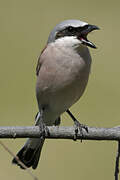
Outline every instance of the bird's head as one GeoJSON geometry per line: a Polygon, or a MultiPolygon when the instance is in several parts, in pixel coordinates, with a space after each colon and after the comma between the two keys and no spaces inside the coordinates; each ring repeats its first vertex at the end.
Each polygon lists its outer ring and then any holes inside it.
{"type": "Polygon", "coordinates": [[[92,48],[96,48],[96,46],[91,42],[87,39],[87,35],[92,31],[94,30],[98,30],[99,28],[97,26],[88,24],[88,23],[80,21],[81,20],[66,20],[57,25],[55,27],[51,32],[48,39],[48,43],[50,43],[60,40],[62,40],[62,42],[67,43],[65,42],[70,43],[74,45],[78,45],[82,44],[82,45],[91,47],[92,48]]]}

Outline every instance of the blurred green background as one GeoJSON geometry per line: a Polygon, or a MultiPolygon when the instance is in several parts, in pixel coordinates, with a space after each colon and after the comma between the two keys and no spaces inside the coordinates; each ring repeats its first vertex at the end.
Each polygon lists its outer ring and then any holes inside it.
{"type": "MultiPolygon", "coordinates": [[[[35,70],[38,57],[47,40],[50,31],[56,24],[66,19],[79,19],[99,26],[102,30],[94,32],[89,35],[89,39],[96,44],[98,50],[90,49],[93,61],[91,74],[86,92],[79,102],[70,109],[81,122],[90,126],[105,127],[110,127],[119,125],[120,115],[120,31],[120,1],[88,0],[63,0],[59,1],[55,0],[48,1],[44,0],[31,0],[12,0],[8,1],[0,0],[0,84],[0,126],[13,126],[17,125],[21,126],[34,124],[34,117],[38,109],[37,106],[35,94],[35,83],[36,81],[35,70]]],[[[55,180],[59,180],[63,179],[67,180],[80,179],[86,180],[90,179],[95,180],[107,179],[112,180],[114,179],[114,173],[115,155],[117,146],[115,142],[103,142],[83,141],[81,144],[80,141],[75,142],[68,140],[47,140],[42,151],[42,155],[37,169],[33,173],[40,178],[38,179],[46,180],[50,179],[55,180]]],[[[11,156],[0,146],[0,179],[25,180],[32,179],[26,172],[19,169],[18,167],[11,165],[11,156]]],[[[15,140],[3,140],[4,143],[15,153],[20,149],[26,139],[17,139],[15,140]]],[[[62,120],[62,125],[71,125],[73,124],[66,114],[64,114],[62,120]]]]}

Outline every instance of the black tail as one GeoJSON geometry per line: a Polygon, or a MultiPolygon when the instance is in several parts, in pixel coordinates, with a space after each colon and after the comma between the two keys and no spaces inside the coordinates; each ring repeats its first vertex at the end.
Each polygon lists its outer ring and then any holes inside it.
{"type": "MultiPolygon", "coordinates": [[[[33,167],[31,168],[36,169],[38,164],[42,148],[45,139],[39,139],[40,143],[40,145],[33,149],[29,146],[30,147],[26,146],[22,146],[24,147],[18,152],[16,156],[17,156],[22,163],[28,167],[26,168],[33,167]]],[[[17,164],[17,165],[21,167],[19,168],[26,169],[20,164],[19,163],[16,159],[15,157],[12,161],[13,164],[17,164]]]]}

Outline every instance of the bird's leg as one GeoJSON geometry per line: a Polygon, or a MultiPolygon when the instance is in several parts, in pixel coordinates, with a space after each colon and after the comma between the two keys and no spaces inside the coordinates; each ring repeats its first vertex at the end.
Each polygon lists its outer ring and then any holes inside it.
{"type": "Polygon", "coordinates": [[[78,130],[80,130],[81,135],[83,136],[83,132],[82,129],[85,129],[88,134],[88,127],[85,125],[80,123],[74,116],[70,111],[68,108],[66,111],[70,117],[71,117],[74,122],[75,128],[75,133],[74,140],[78,140],[77,139],[78,130]]]}
{"type": "Polygon", "coordinates": [[[43,121],[43,117],[44,109],[40,109],[42,110],[36,114],[35,121],[35,126],[39,126],[41,134],[41,136],[45,137],[45,133],[49,135],[49,129],[48,128],[43,121]]]}
{"type": "Polygon", "coordinates": [[[55,121],[54,125],[57,126],[59,126],[61,122],[61,118],[59,116],[55,121]]]}

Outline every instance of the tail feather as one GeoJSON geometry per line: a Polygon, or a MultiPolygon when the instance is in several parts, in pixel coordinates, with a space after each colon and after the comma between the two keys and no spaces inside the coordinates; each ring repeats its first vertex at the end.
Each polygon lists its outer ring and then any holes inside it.
{"type": "MultiPolygon", "coordinates": [[[[24,163],[24,166],[25,164],[28,168],[31,167],[34,169],[36,169],[38,164],[41,153],[42,147],[44,143],[45,139],[42,135],[41,138],[29,138],[21,150],[18,152],[16,156],[17,156],[22,163],[24,163]]],[[[40,112],[38,112],[35,118],[36,124],[34,125],[39,125],[39,124],[41,120],[40,112]]],[[[12,163],[17,165],[21,167],[19,168],[26,169],[15,159],[17,158],[13,158],[12,163]]]]}
{"type": "MultiPolygon", "coordinates": [[[[28,167],[26,168],[33,167],[31,168],[36,169],[38,164],[42,148],[45,139],[39,139],[40,143],[40,145],[33,149],[29,146],[23,146],[23,147],[17,154],[17,156],[22,163],[28,167]]],[[[20,166],[21,169],[24,169],[24,167],[19,164],[19,163],[16,159],[15,157],[12,161],[12,163],[17,165],[20,166]]]]}
{"type": "Polygon", "coordinates": [[[39,161],[41,150],[39,147],[35,154],[34,160],[32,164],[32,168],[35,169],[36,169],[39,161]]]}

